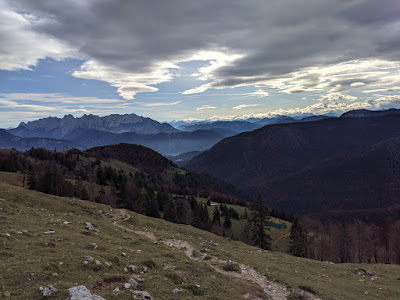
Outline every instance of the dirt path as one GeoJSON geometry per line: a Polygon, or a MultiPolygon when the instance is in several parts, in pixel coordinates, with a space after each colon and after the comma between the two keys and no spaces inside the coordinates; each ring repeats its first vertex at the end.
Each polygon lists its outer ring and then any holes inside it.
{"type": "MultiPolygon", "coordinates": [[[[123,230],[144,236],[154,242],[165,244],[166,246],[178,249],[183,250],[186,256],[192,260],[206,264],[213,268],[216,271],[225,275],[252,282],[260,286],[268,296],[275,300],[285,300],[291,292],[284,284],[278,283],[271,280],[257,272],[255,269],[247,265],[239,264],[242,272],[227,272],[220,268],[219,264],[227,264],[227,260],[222,260],[216,257],[201,253],[187,242],[182,240],[174,239],[158,239],[152,232],[144,231],[137,231],[119,224],[117,223],[128,220],[131,216],[125,212],[121,211],[124,217],[124,219],[117,220],[113,222],[113,225],[123,230]],[[205,256],[207,256],[207,260],[204,260],[205,256]]],[[[305,293],[310,299],[315,300],[322,300],[314,295],[306,292],[305,293]]]]}

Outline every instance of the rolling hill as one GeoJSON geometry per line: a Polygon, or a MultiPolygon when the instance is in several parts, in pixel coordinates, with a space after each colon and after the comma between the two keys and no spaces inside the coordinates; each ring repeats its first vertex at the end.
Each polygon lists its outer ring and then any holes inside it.
{"type": "MultiPolygon", "coordinates": [[[[400,137],[400,115],[390,113],[380,117],[327,119],[313,122],[272,125],[250,132],[224,139],[209,150],[192,159],[185,167],[200,173],[206,173],[223,179],[246,190],[253,195],[260,193],[265,197],[268,204],[273,207],[285,208],[297,213],[323,213],[343,202],[344,197],[351,203],[353,191],[363,191],[350,207],[343,206],[343,208],[352,210],[372,208],[371,203],[376,202],[374,208],[389,208],[397,198],[388,195],[385,186],[381,185],[380,174],[370,172],[368,177],[363,175],[366,169],[363,165],[386,164],[384,156],[367,156],[364,152],[374,145],[389,139],[400,137]],[[324,171],[324,174],[338,174],[342,162],[350,164],[346,168],[355,174],[352,181],[339,180],[335,183],[323,183],[306,179],[303,172],[328,168],[328,160],[332,171],[324,171]],[[363,164],[351,164],[351,160],[358,156],[366,159],[363,164]],[[375,190],[364,187],[376,177],[375,190]],[[312,191],[319,191],[312,199],[317,199],[310,205],[312,191]],[[340,192],[329,190],[327,186],[339,188],[341,182],[340,192]],[[286,182],[291,182],[286,190],[286,182]],[[334,168],[338,168],[336,172],[332,172],[334,168]],[[274,185],[279,182],[279,188],[274,185]]],[[[394,181],[386,185],[394,184],[391,188],[391,195],[398,192],[394,181]]],[[[395,164],[394,157],[390,156],[390,163],[395,164]]],[[[398,144],[389,142],[392,146],[398,144]]]]}

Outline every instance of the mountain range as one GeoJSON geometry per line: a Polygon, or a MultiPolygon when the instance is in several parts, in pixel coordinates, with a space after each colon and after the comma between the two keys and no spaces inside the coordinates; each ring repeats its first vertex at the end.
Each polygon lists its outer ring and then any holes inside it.
{"type": "Polygon", "coordinates": [[[17,149],[21,151],[25,151],[30,149],[34,147],[38,148],[39,147],[53,150],[56,149],[59,151],[63,151],[79,146],[70,141],[57,139],[36,137],[30,138],[24,138],[13,135],[5,130],[0,128],[0,148],[11,149],[17,149]]]}
{"type": "Polygon", "coordinates": [[[67,115],[62,118],[50,117],[26,123],[22,122],[17,128],[11,129],[2,133],[0,144],[1,148],[14,148],[21,151],[36,147],[43,147],[51,150],[56,148],[62,151],[73,147],[82,150],[98,146],[109,145],[123,143],[137,144],[147,146],[165,155],[178,155],[182,153],[193,151],[204,151],[225,137],[233,134],[224,130],[198,130],[191,132],[181,131],[166,123],[161,123],[154,120],[132,114],[127,115],[113,115],[102,117],[91,115],[85,115],[79,118],[67,115]]]}
{"type": "Polygon", "coordinates": [[[278,124],[301,122],[307,122],[330,118],[334,118],[333,116],[319,115],[309,115],[305,116],[297,117],[282,116],[278,116],[270,118],[251,118],[243,120],[234,120],[216,121],[186,122],[174,122],[170,124],[174,125],[177,129],[185,131],[206,130],[226,130],[228,134],[234,135],[240,133],[254,130],[262,127],[267,125],[278,124]]]}
{"type": "Polygon", "coordinates": [[[177,130],[167,123],[160,123],[152,119],[139,116],[135,114],[131,114],[119,115],[115,114],[103,117],[90,114],[91,115],[84,115],[80,118],[76,118],[71,115],[67,115],[62,118],[52,117],[42,119],[33,121],[27,123],[21,122],[17,128],[9,130],[9,132],[17,136],[24,137],[37,137],[61,139],[82,130],[95,130],[116,133],[133,132],[141,134],[153,134],[163,132],[176,132],[177,130]]]}
{"type": "MultiPolygon", "coordinates": [[[[160,122],[134,114],[114,115],[102,117],[94,115],[86,115],[76,118],[71,115],[67,115],[62,118],[50,117],[29,122],[21,122],[18,127],[3,131],[0,143],[0,147],[9,149],[13,148],[23,151],[35,147],[41,147],[52,150],[57,149],[61,151],[73,148],[84,150],[93,147],[123,143],[137,144],[149,147],[156,151],[173,158],[180,165],[193,157],[193,153],[206,150],[224,138],[243,132],[255,130],[267,124],[301,122],[306,121],[306,118],[298,119],[285,116],[280,116],[273,118],[254,118],[248,121],[241,120],[192,123],[189,124],[182,122],[175,128],[169,124],[160,122]],[[184,155],[184,161],[178,155],[184,155]]],[[[311,116],[315,118],[326,118],[323,116],[311,116]]]]}
{"type": "Polygon", "coordinates": [[[188,169],[218,177],[242,188],[253,195],[261,194],[270,207],[291,211],[297,214],[309,214],[333,217],[352,217],[357,214],[369,219],[377,217],[376,211],[380,209],[380,216],[389,215],[388,210],[397,209],[400,191],[398,183],[400,148],[400,110],[394,110],[375,112],[362,110],[348,113],[339,118],[333,118],[310,122],[302,122],[272,125],[224,139],[209,150],[200,154],[185,165],[188,169]]]}

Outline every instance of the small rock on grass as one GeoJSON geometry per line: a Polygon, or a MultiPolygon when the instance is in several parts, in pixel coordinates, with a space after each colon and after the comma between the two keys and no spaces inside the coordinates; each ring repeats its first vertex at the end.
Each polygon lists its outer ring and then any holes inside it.
{"type": "Polygon", "coordinates": [[[181,290],[177,288],[176,288],[171,292],[175,294],[182,292],[181,291],[181,290]]]}
{"type": "Polygon", "coordinates": [[[91,231],[100,232],[100,229],[99,229],[95,227],[89,222],[85,222],[85,229],[91,231]]]}
{"type": "Polygon", "coordinates": [[[54,295],[57,291],[57,289],[56,288],[52,286],[47,286],[49,287],[41,288],[42,292],[42,296],[45,297],[50,297],[54,295]]]}
{"type": "Polygon", "coordinates": [[[138,283],[132,278],[130,278],[128,282],[128,284],[130,284],[133,288],[137,288],[138,283]]]}
{"type": "Polygon", "coordinates": [[[135,295],[141,298],[142,299],[148,300],[152,300],[153,299],[151,295],[148,292],[144,291],[135,290],[134,292],[133,290],[134,295],[135,295]]]}
{"type": "Polygon", "coordinates": [[[134,274],[130,276],[133,276],[131,277],[140,282],[142,282],[145,280],[138,275],[134,274]]]}
{"type": "Polygon", "coordinates": [[[125,283],[124,286],[125,289],[128,289],[132,286],[128,283],[125,283]]]}
{"type": "Polygon", "coordinates": [[[126,268],[128,272],[135,272],[136,268],[136,266],[134,265],[127,265],[126,268]]]}
{"type": "Polygon", "coordinates": [[[107,300],[102,297],[96,295],[92,295],[91,293],[85,286],[81,285],[80,286],[76,286],[69,289],[68,288],[68,293],[69,295],[66,300],[107,300]]]}

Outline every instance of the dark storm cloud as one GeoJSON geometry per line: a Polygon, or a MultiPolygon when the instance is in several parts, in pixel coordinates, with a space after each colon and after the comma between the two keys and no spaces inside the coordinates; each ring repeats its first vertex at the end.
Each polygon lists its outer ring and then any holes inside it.
{"type": "MultiPolygon", "coordinates": [[[[95,60],[102,64],[125,72],[144,73],[151,72],[155,62],[168,61],[175,63],[185,60],[194,53],[203,50],[214,50],[230,54],[243,54],[242,58],[213,70],[212,75],[213,80],[212,87],[220,87],[255,83],[300,70],[307,67],[319,66],[359,59],[379,58],[385,60],[398,60],[400,33],[400,3],[396,0],[302,0],[262,1],[206,0],[198,1],[178,0],[92,1],[78,0],[74,1],[26,0],[17,0],[20,9],[27,9],[42,17],[52,19],[51,27],[48,23],[34,25],[34,30],[54,37],[76,48],[84,57],[95,60]]],[[[308,84],[313,85],[317,79],[312,78],[308,84]]]]}

